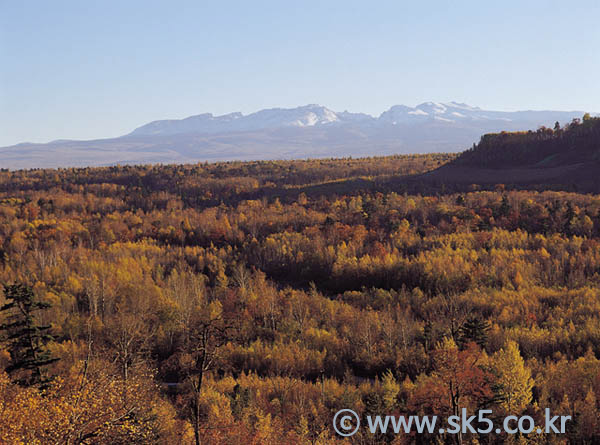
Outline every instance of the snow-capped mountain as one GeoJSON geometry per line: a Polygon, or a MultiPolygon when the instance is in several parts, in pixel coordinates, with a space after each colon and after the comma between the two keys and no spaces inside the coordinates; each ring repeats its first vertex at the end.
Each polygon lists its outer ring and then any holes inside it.
{"type": "Polygon", "coordinates": [[[400,153],[455,152],[468,148],[485,133],[534,129],[542,125],[553,126],[556,121],[564,124],[582,116],[584,112],[540,111],[525,111],[509,112],[485,110],[462,103],[426,102],[416,106],[396,105],[376,117],[361,113],[338,112],[319,105],[308,105],[295,108],[277,108],[261,110],[247,115],[237,112],[216,116],[206,113],[179,120],[158,120],[142,126],[122,137],[85,141],[62,140],[44,144],[25,143],[0,149],[0,167],[12,168],[90,166],[101,165],[155,163],[181,163],[202,161],[280,159],[319,157],[370,156],[400,153]]]}
{"type": "Polygon", "coordinates": [[[518,125],[524,122],[529,122],[540,125],[545,122],[549,122],[555,118],[561,121],[569,120],[576,116],[581,116],[581,112],[537,111],[525,111],[509,112],[484,110],[463,103],[451,102],[447,103],[431,102],[426,102],[414,107],[409,107],[402,105],[393,106],[379,116],[378,122],[395,125],[400,124],[434,121],[461,123],[490,122],[513,122],[518,125]]]}
{"type": "Polygon", "coordinates": [[[313,104],[290,109],[280,108],[267,109],[246,115],[239,112],[218,116],[209,113],[193,116],[179,120],[161,120],[152,122],[135,129],[129,136],[168,135],[191,133],[198,134],[209,134],[247,132],[269,129],[292,127],[309,127],[354,125],[363,128],[379,127],[389,125],[429,123],[443,122],[447,123],[468,124],[479,123],[484,126],[490,123],[514,123],[520,125],[526,122],[530,125],[553,124],[552,119],[569,120],[576,116],[581,116],[581,112],[529,111],[509,112],[489,111],[462,103],[452,102],[446,103],[426,102],[414,107],[395,105],[377,117],[362,113],[337,112],[323,106],[313,104]]]}
{"type": "Polygon", "coordinates": [[[134,130],[130,135],[164,135],[186,133],[211,134],[225,132],[243,132],[285,127],[308,127],[332,124],[342,124],[371,121],[375,120],[370,115],[345,112],[337,113],[323,106],[313,104],[290,109],[276,108],[262,110],[245,116],[240,112],[217,116],[208,113],[190,117],[180,120],[162,120],[149,123],[134,130]]]}

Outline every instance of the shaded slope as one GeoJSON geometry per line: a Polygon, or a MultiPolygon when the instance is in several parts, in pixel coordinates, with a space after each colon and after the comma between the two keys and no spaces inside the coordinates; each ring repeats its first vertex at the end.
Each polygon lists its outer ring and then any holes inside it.
{"type": "Polygon", "coordinates": [[[483,136],[479,143],[459,156],[456,160],[432,172],[423,175],[420,179],[447,184],[476,184],[555,185],[583,190],[596,191],[600,190],[600,118],[587,118],[582,121],[576,120],[562,128],[549,129],[543,127],[536,131],[489,134],[483,136]]]}

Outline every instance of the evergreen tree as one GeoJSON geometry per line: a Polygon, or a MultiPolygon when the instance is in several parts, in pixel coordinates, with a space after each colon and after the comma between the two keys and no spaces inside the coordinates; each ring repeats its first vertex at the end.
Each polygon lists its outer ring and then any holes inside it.
{"type": "Polygon", "coordinates": [[[507,195],[503,195],[499,211],[500,216],[507,216],[509,213],[511,208],[508,199],[507,195]]]}
{"type": "Polygon", "coordinates": [[[476,317],[471,317],[464,323],[460,330],[459,344],[462,350],[464,346],[471,342],[475,343],[483,349],[487,343],[487,332],[490,327],[489,322],[476,317]]]}
{"type": "Polygon", "coordinates": [[[559,132],[561,130],[560,123],[557,121],[556,121],[554,126],[554,130],[555,132],[559,132]]]}
{"type": "Polygon", "coordinates": [[[566,208],[564,216],[565,223],[564,230],[565,233],[571,235],[572,233],[572,228],[571,226],[576,214],[572,204],[568,201],[566,208]]]}
{"type": "Polygon", "coordinates": [[[430,347],[432,338],[433,336],[433,327],[431,323],[432,322],[427,322],[424,327],[423,330],[423,341],[424,351],[428,351],[430,347]]]}
{"type": "Polygon", "coordinates": [[[5,371],[14,376],[17,383],[23,386],[37,386],[42,389],[46,387],[50,380],[45,374],[43,368],[59,359],[53,358],[47,348],[47,344],[55,338],[49,332],[51,326],[38,325],[34,316],[35,311],[50,308],[49,304],[37,300],[31,288],[22,284],[4,285],[4,294],[7,302],[0,308],[0,312],[6,314],[4,322],[0,327],[0,331],[4,332],[4,339],[8,344],[7,349],[11,357],[11,363],[5,371]]]}

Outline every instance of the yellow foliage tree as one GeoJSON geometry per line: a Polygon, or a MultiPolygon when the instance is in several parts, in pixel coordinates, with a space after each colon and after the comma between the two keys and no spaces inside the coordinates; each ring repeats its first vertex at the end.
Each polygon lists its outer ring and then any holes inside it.
{"type": "Polygon", "coordinates": [[[492,366],[495,373],[498,377],[499,395],[501,399],[500,405],[509,413],[517,414],[522,412],[530,402],[532,397],[532,390],[533,382],[530,369],[526,367],[523,358],[521,357],[517,343],[513,341],[509,341],[506,346],[494,355],[492,366]]]}

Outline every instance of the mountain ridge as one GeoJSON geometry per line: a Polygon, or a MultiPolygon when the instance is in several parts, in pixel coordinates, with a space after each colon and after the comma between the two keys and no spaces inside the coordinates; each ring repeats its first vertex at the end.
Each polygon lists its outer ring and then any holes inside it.
{"type": "Polygon", "coordinates": [[[394,105],[376,117],[366,113],[338,112],[317,104],[310,104],[293,108],[274,108],[264,109],[245,115],[239,111],[220,115],[204,113],[179,119],[156,120],[138,127],[125,136],[193,133],[202,134],[214,134],[220,131],[227,132],[249,131],[289,126],[306,127],[325,125],[344,125],[349,124],[378,125],[406,123],[416,123],[438,119],[446,122],[503,120],[508,122],[515,121],[514,116],[519,116],[520,120],[542,121],[550,115],[561,117],[582,116],[582,111],[527,110],[510,112],[486,110],[463,103],[451,101],[446,103],[438,102],[424,102],[414,107],[403,105],[394,105]]]}
{"type": "Polygon", "coordinates": [[[373,156],[382,155],[436,152],[460,152],[473,145],[484,133],[534,129],[541,125],[553,126],[556,120],[565,123],[584,114],[579,111],[492,111],[457,102],[424,102],[416,106],[394,105],[376,117],[365,113],[337,112],[316,103],[294,108],[270,108],[245,115],[239,111],[217,116],[207,112],[182,119],[157,120],[140,126],[124,136],[86,141],[62,139],[46,143],[23,143],[7,147],[0,147],[0,167],[15,169],[97,166],[107,166],[121,164],[191,163],[203,161],[252,160],[373,156]]]}

